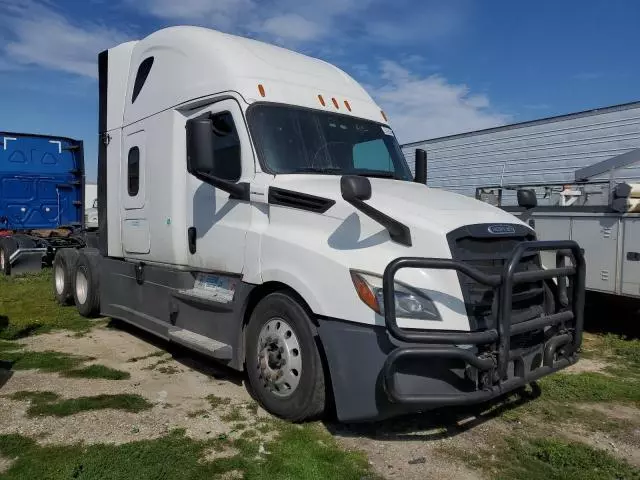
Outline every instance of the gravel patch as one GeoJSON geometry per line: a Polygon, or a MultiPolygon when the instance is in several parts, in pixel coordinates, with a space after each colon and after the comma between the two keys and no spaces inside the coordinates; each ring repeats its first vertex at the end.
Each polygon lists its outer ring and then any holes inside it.
{"type": "Polygon", "coordinates": [[[579,404],[575,407],[587,410],[593,410],[602,413],[611,418],[619,420],[627,420],[640,425],[640,409],[627,405],[623,405],[612,403],[603,404],[599,403],[593,404],[579,404]]]}
{"type": "Polygon", "coordinates": [[[609,435],[603,432],[599,432],[589,431],[577,425],[572,425],[563,432],[564,436],[572,440],[584,443],[598,449],[603,450],[615,457],[625,460],[630,464],[636,467],[640,467],[640,450],[638,447],[640,444],[640,435],[636,435],[634,444],[622,440],[618,438],[613,438],[609,435]]]}
{"type": "MultiPolygon", "coordinates": [[[[130,380],[75,379],[31,370],[16,371],[0,392],[4,396],[20,391],[52,391],[64,399],[105,394],[138,394],[154,404],[153,409],[137,413],[130,413],[118,410],[105,410],[85,412],[61,418],[46,416],[27,418],[28,401],[15,401],[4,398],[0,405],[0,434],[17,433],[39,439],[39,443],[66,444],[77,442],[118,444],[137,440],[157,438],[176,428],[185,429],[187,436],[197,439],[211,438],[232,431],[231,423],[220,419],[233,408],[245,405],[252,401],[237,375],[226,379],[220,378],[234,374],[203,360],[194,360],[194,357],[174,358],[168,353],[163,356],[154,356],[135,362],[127,361],[134,357],[142,357],[158,351],[157,347],[131,333],[113,329],[99,328],[80,338],[63,331],[29,338],[22,342],[25,349],[37,351],[50,350],[72,354],[95,357],[97,363],[131,373],[130,380]],[[212,409],[206,398],[209,394],[229,400],[229,404],[212,409]],[[160,359],[166,360],[160,367],[171,367],[169,374],[155,368],[148,369],[160,359]],[[209,412],[206,416],[193,416],[188,414],[200,410],[209,412]]],[[[246,425],[250,429],[255,418],[250,418],[246,425]]]]}
{"type": "Polygon", "coordinates": [[[605,369],[612,364],[602,360],[596,360],[588,358],[580,358],[579,361],[564,370],[564,372],[577,374],[580,373],[587,373],[589,372],[602,373],[606,374],[605,369]]]}
{"type": "Polygon", "coordinates": [[[441,480],[479,480],[483,478],[480,474],[466,467],[463,462],[454,462],[440,451],[444,448],[452,447],[477,451],[477,445],[486,443],[486,438],[489,432],[495,429],[496,421],[492,420],[478,424],[468,429],[464,427],[465,422],[446,425],[436,421],[432,421],[429,413],[399,419],[392,422],[385,422],[368,426],[336,426],[332,432],[340,444],[346,448],[362,450],[366,453],[374,470],[383,477],[389,479],[416,480],[436,479],[441,480]]]}

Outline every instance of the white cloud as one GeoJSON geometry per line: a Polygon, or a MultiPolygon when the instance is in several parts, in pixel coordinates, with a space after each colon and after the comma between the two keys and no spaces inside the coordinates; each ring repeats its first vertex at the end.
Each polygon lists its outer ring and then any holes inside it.
{"type": "Polygon", "coordinates": [[[314,43],[320,48],[323,42],[329,42],[334,47],[340,44],[354,44],[362,41],[378,44],[399,44],[417,42],[432,42],[460,29],[462,18],[459,0],[452,5],[431,1],[414,5],[406,0],[401,0],[403,11],[396,7],[391,10],[388,0],[325,0],[308,2],[296,0],[176,0],[123,0],[130,6],[141,12],[166,20],[194,23],[234,33],[249,33],[262,39],[297,48],[314,43]]]}
{"type": "Polygon", "coordinates": [[[253,11],[256,5],[253,0],[124,0],[131,6],[137,9],[142,13],[149,14],[167,20],[205,25],[228,31],[236,28],[253,15],[253,11]]]}
{"type": "Polygon", "coordinates": [[[259,28],[259,31],[269,35],[278,40],[288,39],[296,41],[307,41],[314,40],[322,36],[326,32],[322,25],[310,21],[297,14],[290,13],[283,15],[267,18],[259,28]]]}
{"type": "Polygon", "coordinates": [[[369,87],[369,91],[384,109],[400,142],[404,143],[469,131],[492,127],[504,124],[510,120],[510,116],[494,111],[487,96],[483,94],[473,94],[466,85],[449,83],[443,76],[437,74],[424,77],[413,74],[404,67],[393,61],[386,60],[380,63],[380,75],[385,81],[383,85],[378,87],[369,87]]]}
{"type": "Polygon", "coordinates": [[[120,31],[97,24],[73,25],[64,17],[45,4],[29,0],[18,2],[8,0],[5,10],[5,14],[0,21],[3,28],[10,33],[9,40],[1,47],[3,54],[2,62],[19,65],[36,65],[54,70],[59,70],[93,78],[97,77],[97,56],[100,51],[127,40],[127,35],[120,31]]]}

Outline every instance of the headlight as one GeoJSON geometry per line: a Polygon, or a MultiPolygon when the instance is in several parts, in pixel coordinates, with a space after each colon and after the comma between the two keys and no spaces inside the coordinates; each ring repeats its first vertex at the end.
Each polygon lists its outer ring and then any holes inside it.
{"type": "MultiPolygon", "coordinates": [[[[416,289],[394,282],[395,298],[395,305],[396,317],[410,318],[430,320],[441,320],[438,310],[430,298],[425,294],[416,289]]],[[[360,299],[373,310],[380,315],[384,315],[383,284],[382,277],[376,275],[354,271],[351,271],[351,277],[356,291],[360,299]]]]}

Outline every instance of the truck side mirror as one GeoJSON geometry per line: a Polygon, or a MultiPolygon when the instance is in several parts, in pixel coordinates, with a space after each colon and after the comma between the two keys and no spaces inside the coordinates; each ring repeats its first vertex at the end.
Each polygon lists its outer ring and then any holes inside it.
{"type": "Polygon", "coordinates": [[[207,117],[201,117],[187,121],[186,130],[187,156],[187,170],[196,176],[203,173],[210,174],[214,173],[214,156],[213,141],[212,137],[213,133],[213,123],[211,118],[207,117]]]}
{"type": "Polygon", "coordinates": [[[535,190],[531,189],[518,189],[517,192],[517,201],[519,206],[524,208],[529,209],[533,208],[537,206],[537,199],[536,195],[535,190]]]}
{"type": "Polygon", "coordinates": [[[425,150],[421,149],[416,149],[415,154],[415,171],[414,182],[424,184],[426,185],[427,181],[427,154],[425,150]]]}
{"type": "Polygon", "coordinates": [[[372,190],[370,181],[367,177],[351,175],[341,176],[340,187],[341,185],[341,192],[343,199],[349,202],[356,200],[368,200],[371,196],[372,190]]]}
{"type": "Polygon", "coordinates": [[[222,135],[229,133],[223,131],[224,125],[214,124],[214,120],[210,117],[200,117],[187,121],[186,128],[187,158],[187,171],[201,180],[229,193],[231,198],[241,200],[249,200],[249,184],[244,182],[240,183],[234,183],[214,175],[215,169],[215,158],[213,140],[214,131],[222,135]]]}

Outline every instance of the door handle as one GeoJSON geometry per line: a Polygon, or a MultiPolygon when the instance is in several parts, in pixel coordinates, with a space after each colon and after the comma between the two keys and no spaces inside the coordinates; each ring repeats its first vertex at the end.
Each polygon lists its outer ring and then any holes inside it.
{"type": "Polygon", "coordinates": [[[188,230],[188,241],[189,251],[192,255],[196,253],[196,243],[197,231],[195,227],[189,227],[188,230]]]}
{"type": "Polygon", "coordinates": [[[638,252],[627,252],[627,254],[626,259],[629,261],[640,261],[640,253],[638,252]]]}

